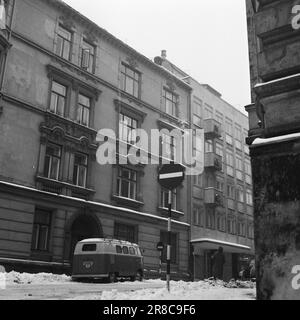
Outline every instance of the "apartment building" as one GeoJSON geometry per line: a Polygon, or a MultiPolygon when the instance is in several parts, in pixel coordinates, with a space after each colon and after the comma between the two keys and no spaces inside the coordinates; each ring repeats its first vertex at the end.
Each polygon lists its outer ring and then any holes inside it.
{"type": "MultiPolygon", "coordinates": [[[[163,49],[161,56],[155,58],[155,62],[185,81],[193,88],[191,100],[191,123],[193,129],[202,128],[205,133],[203,142],[205,155],[204,168],[203,174],[194,177],[191,181],[191,188],[190,201],[192,205],[189,209],[191,213],[191,245],[192,257],[191,261],[194,278],[199,279],[210,277],[212,273],[212,255],[221,245],[224,249],[226,258],[224,274],[226,280],[237,277],[242,265],[252,259],[254,252],[252,178],[249,149],[245,142],[248,132],[248,119],[246,115],[222,99],[222,95],[209,85],[201,84],[169,61],[163,49]]],[[[198,153],[204,150],[193,150],[198,153]]]]}
{"type": "MultiPolygon", "coordinates": [[[[9,269],[70,272],[73,250],[76,242],[85,238],[98,237],[116,238],[138,243],[143,251],[146,276],[158,276],[160,254],[157,250],[157,242],[167,240],[167,191],[160,188],[157,181],[159,165],[129,164],[99,164],[97,150],[104,137],[98,131],[102,129],[110,129],[117,133],[116,144],[129,146],[135,142],[131,129],[142,128],[148,132],[152,129],[189,129],[191,86],[124,43],[92,22],[62,1],[56,0],[5,0],[6,22],[0,33],[1,68],[0,139],[0,264],[9,269]]],[[[171,267],[172,277],[183,279],[189,277],[190,227],[188,212],[189,184],[187,178],[183,185],[173,193],[173,209],[171,267]]],[[[174,149],[171,136],[163,136],[162,143],[174,149]]],[[[165,268],[166,250],[162,254],[163,272],[165,268]]]]}

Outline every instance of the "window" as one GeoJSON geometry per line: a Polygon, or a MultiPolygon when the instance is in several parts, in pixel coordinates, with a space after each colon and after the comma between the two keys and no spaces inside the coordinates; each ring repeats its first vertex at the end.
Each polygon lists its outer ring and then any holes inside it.
{"type": "Polygon", "coordinates": [[[138,126],[138,121],[124,114],[120,113],[119,120],[119,139],[129,144],[135,144],[136,142],[136,135],[134,130],[136,130],[138,126]]]}
{"type": "Polygon", "coordinates": [[[165,111],[166,113],[175,117],[177,116],[177,108],[178,96],[170,91],[165,89],[164,90],[164,97],[163,95],[164,101],[164,105],[165,111]]]}
{"type": "Polygon", "coordinates": [[[76,153],[74,157],[74,161],[73,180],[73,184],[82,187],[86,187],[87,174],[88,158],[86,155],[78,153],[76,153]]]}
{"type": "Polygon", "coordinates": [[[253,204],[253,200],[252,191],[249,189],[247,189],[246,194],[246,201],[247,205],[248,205],[252,206],[253,204]]]}
{"type": "Polygon", "coordinates": [[[206,227],[210,229],[215,229],[215,213],[213,209],[207,208],[206,217],[206,227]]]}
{"type": "Polygon", "coordinates": [[[132,255],[136,255],[135,249],[133,247],[129,247],[129,254],[132,255]]]}
{"type": "MultiPolygon", "coordinates": [[[[114,232],[114,238],[120,240],[128,241],[134,243],[138,242],[137,241],[137,231],[135,226],[124,224],[119,223],[115,223],[114,232]]],[[[121,249],[121,252],[116,251],[119,253],[123,252],[122,251],[121,249]]]]}
{"type": "Polygon", "coordinates": [[[122,90],[131,95],[137,98],[139,98],[140,93],[140,73],[136,71],[128,66],[124,64],[122,64],[121,68],[121,72],[122,90]]]}
{"type": "Polygon", "coordinates": [[[243,164],[242,157],[238,155],[236,155],[236,171],[237,169],[236,175],[237,179],[241,180],[242,182],[243,178],[243,164]]]}
{"type": "Polygon", "coordinates": [[[46,148],[45,162],[44,167],[44,175],[45,177],[50,179],[57,180],[59,179],[59,175],[61,158],[61,147],[57,145],[53,144],[48,144],[46,148]]]}
{"type": "Polygon", "coordinates": [[[246,159],[245,159],[245,173],[250,176],[252,175],[251,169],[251,165],[250,160],[246,159]]]}
{"type": "Polygon", "coordinates": [[[213,152],[213,141],[211,140],[206,140],[205,143],[205,151],[206,153],[210,153],[213,152]]]}
{"type": "Polygon", "coordinates": [[[77,118],[77,122],[85,126],[89,126],[90,112],[91,103],[91,99],[81,94],[79,94],[78,97],[78,103],[77,118]]]}
{"type": "Polygon", "coordinates": [[[225,232],[226,230],[226,217],[222,215],[218,215],[217,218],[217,229],[222,232],[225,232]]]}
{"type": "Polygon", "coordinates": [[[82,251],[85,252],[92,252],[96,251],[97,247],[97,245],[95,244],[84,244],[82,247],[82,251]]]}
{"type": "Polygon", "coordinates": [[[123,250],[122,252],[122,247],[117,245],[116,247],[116,251],[118,254],[122,254],[123,250]]]}
{"type": "Polygon", "coordinates": [[[67,60],[70,60],[71,47],[72,37],[72,33],[61,26],[59,26],[57,34],[57,37],[56,54],[59,56],[67,60]]]}
{"type": "Polygon", "coordinates": [[[123,246],[123,248],[122,249],[124,254],[129,254],[129,250],[127,246],[123,246]]]}
{"type": "Polygon", "coordinates": [[[236,148],[239,148],[237,149],[242,150],[242,130],[240,126],[236,125],[235,128],[235,137],[236,141],[235,144],[236,148]]]}
{"type": "Polygon", "coordinates": [[[216,118],[217,122],[220,122],[218,123],[223,124],[223,114],[217,111],[216,112],[216,118]]]}
{"type": "Polygon", "coordinates": [[[240,203],[244,203],[244,191],[243,187],[239,186],[237,189],[237,201],[242,202],[240,203]]]}
{"type": "Polygon", "coordinates": [[[251,223],[248,223],[247,234],[249,239],[253,239],[254,237],[254,228],[253,223],[249,222],[251,223]]]}
{"type": "Polygon", "coordinates": [[[201,175],[194,175],[194,185],[200,187],[204,186],[203,185],[203,176],[201,175]]]}
{"type": "MultiPolygon", "coordinates": [[[[177,234],[175,233],[171,233],[171,264],[176,264],[177,262],[177,234]]],[[[169,235],[168,232],[162,231],[161,232],[161,236],[160,238],[164,245],[164,248],[162,252],[162,262],[165,263],[167,262],[167,253],[168,235],[169,235]]]]}
{"type": "Polygon", "coordinates": [[[95,52],[95,47],[84,40],[83,40],[82,44],[81,61],[81,67],[91,73],[95,72],[94,71],[95,52]]]}
{"type": "Polygon", "coordinates": [[[224,180],[218,177],[216,180],[216,189],[221,192],[224,193],[224,180]]]}
{"type": "Polygon", "coordinates": [[[231,185],[227,185],[227,197],[230,199],[235,199],[235,187],[231,185]]]}
{"type": "Polygon", "coordinates": [[[32,250],[41,251],[48,251],[49,249],[50,228],[51,216],[51,211],[49,211],[41,209],[36,209],[34,219],[33,231],[32,240],[32,250]]]}
{"type": "Polygon", "coordinates": [[[199,132],[195,130],[193,133],[193,156],[196,160],[196,164],[199,168],[202,165],[201,161],[203,154],[204,140],[203,135],[199,132]]]}
{"type": "Polygon", "coordinates": [[[202,104],[198,103],[199,102],[194,102],[194,108],[193,123],[198,126],[201,127],[202,127],[201,118],[202,120],[202,104]]]}
{"type": "Polygon", "coordinates": [[[229,217],[228,220],[228,233],[235,235],[236,233],[236,218],[234,217],[229,217]]]}
{"type": "Polygon", "coordinates": [[[172,160],[176,160],[177,158],[177,137],[167,133],[162,132],[161,145],[161,156],[167,159],[172,160]]]}
{"type": "Polygon", "coordinates": [[[203,227],[204,226],[203,219],[204,221],[203,212],[203,208],[199,207],[194,207],[193,210],[193,221],[194,225],[203,227]]]}
{"type": "Polygon", "coordinates": [[[204,113],[204,119],[213,119],[213,108],[210,106],[206,104],[205,106],[204,113]]]}
{"type": "Polygon", "coordinates": [[[50,107],[50,111],[61,116],[64,116],[66,103],[67,89],[64,85],[62,85],[57,82],[53,81],[52,83],[51,96],[50,107]]]}
{"type": "Polygon", "coordinates": [[[241,221],[240,221],[238,223],[238,235],[242,237],[246,237],[246,227],[245,222],[241,221]]]}
{"type": "Polygon", "coordinates": [[[220,156],[221,158],[222,167],[222,171],[224,170],[223,166],[224,160],[223,145],[220,143],[216,142],[216,154],[220,156]]]}
{"type": "Polygon", "coordinates": [[[135,200],[136,199],[137,191],[137,172],[131,169],[119,168],[118,172],[117,187],[117,192],[118,196],[135,200]]]}
{"type": "Polygon", "coordinates": [[[233,132],[233,128],[232,123],[231,121],[227,119],[225,123],[226,133],[226,142],[231,145],[233,145],[233,138],[232,140],[233,132]]]}
{"type": "MultiPolygon", "coordinates": [[[[160,204],[162,208],[169,208],[169,201],[168,203],[169,195],[169,191],[163,188],[161,190],[161,204],[160,204]]],[[[172,210],[177,210],[177,190],[173,190],[175,191],[172,191],[172,210]]]]}
{"type": "Polygon", "coordinates": [[[234,175],[234,162],[233,153],[231,151],[227,150],[226,157],[227,170],[227,174],[233,177],[234,175]]]}

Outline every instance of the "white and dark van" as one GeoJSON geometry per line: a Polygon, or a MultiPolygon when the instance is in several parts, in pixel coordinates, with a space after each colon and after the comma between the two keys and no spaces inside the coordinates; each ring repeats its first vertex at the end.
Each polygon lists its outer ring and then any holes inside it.
{"type": "Polygon", "coordinates": [[[129,278],[133,281],[137,280],[141,281],[143,278],[143,258],[140,249],[138,245],[130,242],[112,239],[104,239],[100,238],[98,239],[88,239],[78,242],[75,248],[73,261],[72,276],[72,280],[85,279],[106,279],[110,282],[115,282],[117,278],[129,278]]]}

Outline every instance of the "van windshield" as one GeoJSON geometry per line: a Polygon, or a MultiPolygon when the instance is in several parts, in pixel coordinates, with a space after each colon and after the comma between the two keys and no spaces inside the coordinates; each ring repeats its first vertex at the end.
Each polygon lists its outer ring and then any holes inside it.
{"type": "Polygon", "coordinates": [[[96,251],[97,245],[95,244],[84,244],[82,247],[82,251],[85,252],[92,252],[96,251]]]}
{"type": "Polygon", "coordinates": [[[134,248],[132,247],[130,247],[129,250],[130,255],[135,255],[136,253],[134,248]]]}

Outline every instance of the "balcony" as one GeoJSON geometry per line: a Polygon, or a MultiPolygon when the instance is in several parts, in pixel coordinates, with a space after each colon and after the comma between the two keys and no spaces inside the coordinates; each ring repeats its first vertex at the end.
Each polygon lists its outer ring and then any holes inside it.
{"type": "Polygon", "coordinates": [[[222,169],[222,157],[212,152],[205,154],[205,162],[204,164],[206,169],[221,171],[222,169]]]}
{"type": "Polygon", "coordinates": [[[222,132],[221,125],[220,123],[213,119],[207,119],[205,120],[204,121],[204,129],[205,135],[207,139],[218,138],[222,136],[222,132]]]}
{"type": "Polygon", "coordinates": [[[206,188],[205,191],[204,199],[204,203],[207,205],[219,207],[223,207],[224,203],[224,198],[222,192],[221,192],[214,188],[206,188]]]}

